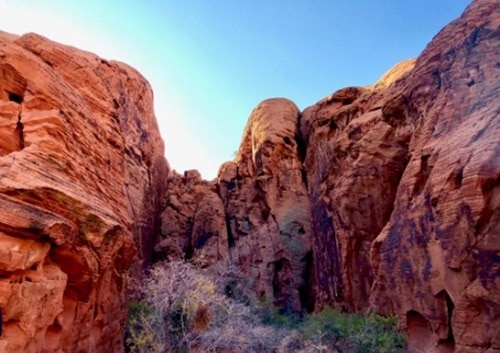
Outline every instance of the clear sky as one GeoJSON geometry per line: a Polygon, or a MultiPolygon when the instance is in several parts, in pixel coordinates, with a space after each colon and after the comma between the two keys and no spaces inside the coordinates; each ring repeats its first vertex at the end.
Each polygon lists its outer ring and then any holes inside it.
{"type": "Polygon", "coordinates": [[[371,84],[398,61],[417,56],[442,27],[460,15],[470,1],[466,0],[162,0],[0,0],[0,30],[18,34],[36,32],[53,40],[93,52],[105,58],[123,61],[138,69],[151,83],[155,97],[155,111],[166,146],[166,156],[174,170],[180,171],[197,168],[207,180],[215,177],[220,163],[231,159],[238,148],[245,124],[252,109],[262,100],[273,97],[287,97],[303,109],[338,89],[346,86],[371,84]]]}

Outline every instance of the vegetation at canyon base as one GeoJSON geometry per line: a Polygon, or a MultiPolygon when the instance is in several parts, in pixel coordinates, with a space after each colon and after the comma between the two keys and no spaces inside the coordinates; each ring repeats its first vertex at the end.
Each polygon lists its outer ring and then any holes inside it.
{"type": "Polygon", "coordinates": [[[185,262],[173,262],[166,264],[158,264],[151,269],[150,276],[140,284],[136,300],[129,301],[129,311],[125,341],[128,353],[191,352],[296,352],[308,353],[317,352],[367,352],[393,353],[405,351],[405,337],[398,331],[396,318],[376,315],[346,314],[334,309],[328,308],[320,312],[302,316],[284,313],[267,301],[257,303],[246,296],[240,280],[241,276],[233,265],[219,266],[217,270],[210,272],[198,269],[185,262]]]}

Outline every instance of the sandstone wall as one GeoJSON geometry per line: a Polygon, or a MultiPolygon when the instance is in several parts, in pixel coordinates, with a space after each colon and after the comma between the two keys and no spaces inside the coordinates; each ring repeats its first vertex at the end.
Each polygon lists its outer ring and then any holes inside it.
{"type": "Polygon", "coordinates": [[[307,280],[311,265],[309,201],[300,156],[298,124],[299,110],[292,102],[284,99],[270,99],[259,104],[252,113],[244,133],[242,142],[234,161],[226,163],[221,166],[217,180],[210,182],[202,181],[197,171],[189,171],[182,176],[172,173],[169,179],[166,203],[161,219],[161,236],[156,248],[157,255],[163,260],[190,259],[202,266],[209,266],[224,261],[237,265],[246,280],[245,287],[249,289],[249,295],[263,301],[270,301],[287,310],[300,312],[307,301],[307,280]]]}
{"type": "Polygon", "coordinates": [[[32,33],[19,37],[0,33],[0,307],[3,312],[3,333],[0,339],[0,352],[121,352],[123,339],[125,271],[141,255],[147,265],[152,250],[168,167],[163,156],[163,146],[152,109],[152,93],[148,83],[137,71],[120,62],[109,62],[89,53],[55,43],[32,33]]]}
{"type": "Polygon", "coordinates": [[[418,59],[412,73],[391,93],[402,100],[400,117],[406,120],[414,131],[409,142],[410,157],[398,187],[391,218],[374,241],[372,252],[372,264],[376,275],[370,302],[386,311],[394,311],[404,319],[414,344],[425,350],[438,344],[443,351],[468,352],[500,352],[500,121],[500,64],[498,60],[500,49],[500,5],[498,1],[484,0],[473,2],[461,17],[443,29],[433,40],[418,59]]]}
{"type": "Polygon", "coordinates": [[[498,256],[500,240],[500,160],[499,87],[500,19],[498,1],[474,1],[464,15],[443,29],[433,40],[417,60],[400,64],[371,87],[344,89],[306,109],[301,120],[301,132],[307,147],[305,163],[312,206],[314,266],[316,273],[317,306],[337,305],[353,311],[371,308],[387,314],[397,313],[410,335],[411,348],[418,352],[491,352],[500,350],[500,262],[498,256]]]}
{"type": "Polygon", "coordinates": [[[262,300],[272,300],[276,305],[299,313],[306,300],[307,273],[310,260],[310,247],[309,240],[311,233],[309,203],[300,154],[298,118],[299,111],[295,104],[285,99],[278,98],[264,101],[253,110],[243,134],[242,142],[234,161],[222,165],[218,177],[219,191],[225,204],[228,226],[230,250],[231,256],[247,276],[248,281],[247,286],[253,289],[258,298],[262,300]]]}
{"type": "MultiPolygon", "coordinates": [[[[195,258],[193,241],[206,231],[202,223],[217,224],[218,239],[224,239],[220,258],[236,261],[247,276],[249,286],[258,297],[271,297],[275,304],[297,311],[333,305],[349,311],[375,310],[384,314],[397,314],[409,334],[411,350],[417,352],[500,352],[500,147],[499,98],[500,6],[497,0],[475,0],[462,16],[439,32],[417,60],[408,60],[397,65],[372,86],[344,88],[300,113],[293,103],[283,99],[263,101],[251,114],[236,159],[222,165],[216,183],[200,196],[190,190],[189,203],[194,202],[188,212],[171,213],[180,220],[189,219],[188,236],[182,240],[185,226],[171,226],[172,217],[164,217],[164,238],[169,239],[168,228],[177,235],[162,243],[177,242],[195,258]],[[210,217],[195,217],[196,208],[208,204],[218,204],[210,217]],[[214,196],[208,201],[200,202],[207,192],[214,196]]],[[[161,250],[168,253],[168,245],[161,250]]]]}

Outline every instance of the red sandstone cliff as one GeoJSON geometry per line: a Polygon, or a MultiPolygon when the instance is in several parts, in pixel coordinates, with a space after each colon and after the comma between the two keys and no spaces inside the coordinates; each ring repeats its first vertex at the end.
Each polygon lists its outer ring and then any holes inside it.
{"type": "Polygon", "coordinates": [[[491,352],[500,350],[500,263],[499,259],[500,229],[500,143],[499,104],[500,4],[496,1],[475,1],[460,18],[449,25],[435,37],[415,63],[403,63],[373,87],[344,89],[305,110],[301,122],[301,129],[307,148],[305,163],[312,206],[315,282],[317,305],[340,305],[349,310],[375,308],[384,313],[397,313],[408,331],[412,350],[426,352],[491,352]]]}
{"type": "Polygon", "coordinates": [[[152,94],[148,84],[138,73],[124,64],[102,60],[92,54],[56,44],[34,34],[18,37],[0,33],[0,307],[3,312],[3,334],[0,340],[0,352],[121,352],[124,309],[124,271],[138,259],[137,252],[148,262],[156,232],[160,235],[155,247],[156,255],[166,260],[189,258],[206,267],[226,260],[236,263],[245,275],[246,284],[256,297],[272,299],[279,306],[295,311],[333,305],[352,311],[370,309],[398,315],[409,334],[411,349],[416,352],[500,352],[500,146],[499,101],[500,5],[497,0],[475,0],[460,19],[441,30],[417,60],[400,63],[373,86],[343,88],[302,112],[288,99],[265,100],[251,114],[236,159],[221,166],[217,180],[204,182],[194,170],[183,175],[168,172],[152,108],[152,94]]]}
{"type": "Polygon", "coordinates": [[[54,43],[33,33],[19,37],[0,33],[0,307],[3,312],[3,334],[0,338],[0,352],[121,352],[123,339],[125,271],[137,258],[138,250],[148,262],[156,232],[156,221],[163,195],[167,165],[163,155],[163,146],[152,109],[152,93],[149,85],[139,73],[122,63],[105,61],[92,54],[54,43]]]}
{"type": "Polygon", "coordinates": [[[213,265],[219,261],[230,261],[238,265],[246,279],[246,286],[258,299],[274,301],[278,305],[299,313],[305,304],[307,272],[310,266],[310,209],[300,156],[298,124],[299,110],[293,103],[285,99],[272,99],[263,102],[252,112],[245,130],[242,143],[234,162],[227,162],[221,166],[217,180],[213,182],[202,181],[198,173],[194,171],[186,172],[183,177],[172,173],[169,179],[165,208],[161,218],[162,223],[160,241],[155,248],[160,258],[168,260],[184,258],[191,259],[203,266],[213,265]]]}
{"type": "MultiPolygon", "coordinates": [[[[264,101],[252,112],[236,159],[221,166],[216,190],[224,205],[224,216],[218,199],[217,223],[222,230],[225,216],[229,258],[238,263],[249,279],[249,287],[259,296],[271,296],[276,304],[296,310],[305,307],[339,306],[349,311],[371,310],[398,315],[409,334],[411,350],[417,352],[500,352],[500,122],[500,80],[500,3],[496,0],[475,0],[461,17],[443,29],[432,41],[418,59],[400,63],[372,86],[342,89],[300,113],[291,102],[281,99],[264,101]]],[[[204,228],[191,211],[190,240],[204,228]]]]}
{"type": "Polygon", "coordinates": [[[247,276],[248,285],[260,299],[273,299],[275,304],[293,311],[300,311],[305,299],[306,277],[310,253],[309,239],[311,238],[309,204],[300,155],[298,118],[300,113],[295,104],[285,99],[270,99],[259,104],[252,113],[244,132],[242,143],[234,161],[223,164],[220,169],[218,179],[218,187],[225,205],[229,233],[230,255],[247,276]]]}
{"type": "Polygon", "coordinates": [[[482,0],[473,2],[461,17],[443,29],[432,41],[418,59],[412,72],[389,92],[387,102],[401,102],[382,109],[383,115],[405,122],[413,130],[409,145],[409,158],[395,195],[394,208],[389,220],[375,240],[372,249],[372,264],[375,275],[370,302],[385,311],[393,311],[405,320],[412,341],[426,351],[438,344],[441,352],[500,352],[500,67],[500,2],[491,0],[482,0]]]}

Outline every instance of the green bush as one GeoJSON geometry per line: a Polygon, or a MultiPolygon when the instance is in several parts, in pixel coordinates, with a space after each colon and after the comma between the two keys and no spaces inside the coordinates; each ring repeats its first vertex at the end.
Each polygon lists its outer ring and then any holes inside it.
{"type": "Polygon", "coordinates": [[[347,314],[331,308],[327,308],[318,313],[312,314],[305,320],[302,331],[304,339],[317,342],[349,352],[366,353],[387,353],[404,352],[405,342],[405,336],[397,329],[397,317],[385,317],[373,314],[368,315],[354,314],[347,314]]]}
{"type": "Polygon", "coordinates": [[[134,300],[127,303],[128,312],[126,324],[125,341],[127,352],[134,353],[162,353],[164,349],[163,341],[159,338],[163,335],[163,322],[160,317],[146,301],[138,301],[134,300]]]}
{"type": "Polygon", "coordinates": [[[302,322],[302,318],[298,314],[290,312],[285,311],[273,305],[272,300],[268,298],[264,299],[266,300],[261,300],[255,307],[254,309],[262,324],[274,327],[291,330],[299,328],[302,322]]]}

